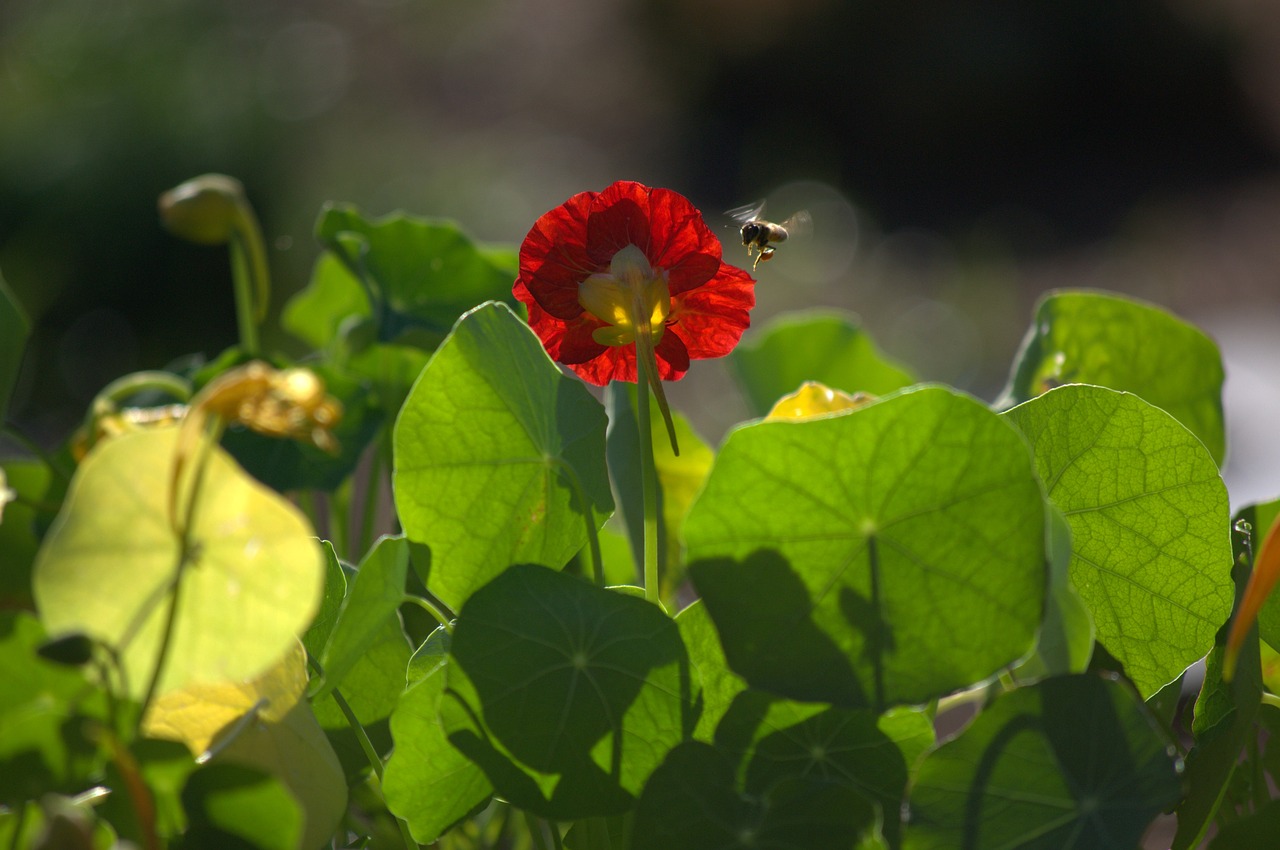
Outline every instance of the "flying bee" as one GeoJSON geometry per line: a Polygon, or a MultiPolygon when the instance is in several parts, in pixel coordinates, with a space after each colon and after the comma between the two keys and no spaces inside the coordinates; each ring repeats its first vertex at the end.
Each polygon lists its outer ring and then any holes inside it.
{"type": "Polygon", "coordinates": [[[759,203],[736,208],[727,212],[728,216],[741,223],[740,231],[743,245],[747,247],[749,259],[753,253],[757,253],[753,266],[753,272],[760,262],[771,259],[776,250],[776,245],[770,243],[781,243],[787,240],[789,236],[795,237],[807,234],[812,225],[811,215],[805,210],[798,211],[780,224],[765,220],[761,217],[764,212],[765,202],[759,203]]]}

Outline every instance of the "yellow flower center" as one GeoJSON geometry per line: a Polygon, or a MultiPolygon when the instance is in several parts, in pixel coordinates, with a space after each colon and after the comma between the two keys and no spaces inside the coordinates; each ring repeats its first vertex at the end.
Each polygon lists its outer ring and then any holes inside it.
{"type": "Polygon", "coordinates": [[[655,346],[659,340],[671,308],[666,272],[653,269],[642,250],[632,243],[614,254],[608,273],[592,274],[579,285],[578,301],[583,308],[609,325],[593,331],[593,339],[600,344],[614,346],[634,344],[638,336],[650,335],[655,346]]]}

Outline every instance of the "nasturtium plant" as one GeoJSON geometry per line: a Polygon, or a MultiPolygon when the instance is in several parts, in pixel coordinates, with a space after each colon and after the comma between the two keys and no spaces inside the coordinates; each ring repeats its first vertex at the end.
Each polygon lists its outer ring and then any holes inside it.
{"type": "MultiPolygon", "coordinates": [[[[427,219],[398,213],[371,220],[351,205],[333,204],[326,206],[315,226],[316,237],[363,291],[379,342],[391,342],[403,336],[424,348],[432,348],[447,335],[459,316],[481,302],[499,299],[515,304],[511,295],[512,265],[508,252],[481,248],[449,221],[427,219]]],[[[358,298],[327,268],[321,290],[295,309],[294,325],[316,323],[330,327],[345,320],[351,307],[362,307],[358,298]]]]}
{"type": "Polygon", "coordinates": [[[756,793],[745,793],[736,785],[734,765],[726,755],[704,743],[691,740],[674,749],[650,779],[637,805],[631,843],[636,848],[670,848],[678,850],[767,847],[785,850],[862,850],[879,846],[879,814],[873,804],[847,786],[802,776],[789,776],[756,793]]]}
{"type": "Polygon", "coordinates": [[[692,578],[719,632],[730,667],[755,686],[794,698],[881,710],[898,703],[921,703],[994,675],[1030,651],[1042,614],[1046,584],[1044,505],[1027,446],[1018,433],[976,400],[940,387],[920,387],[847,412],[813,420],[764,422],[739,428],[725,442],[707,484],[685,524],[692,578]]]}
{"type": "Polygon", "coordinates": [[[1225,456],[1225,426],[1222,407],[1223,364],[1216,344],[1202,331],[1154,305],[1111,293],[1084,291],[1058,291],[1042,298],[1019,352],[1002,403],[1007,406],[1024,402],[1064,383],[1094,384],[1134,393],[1173,416],[1201,440],[1216,463],[1221,464],[1225,456]]]}
{"type": "MultiPolygon", "coordinates": [[[[1273,846],[1280,741],[1280,602],[1265,599],[1280,568],[1280,500],[1246,506],[1231,518],[1223,479],[1222,359],[1209,337],[1159,308],[1107,293],[1058,291],[1041,302],[1003,397],[990,404],[947,386],[922,384],[882,355],[853,315],[823,310],[788,315],[746,336],[757,286],[688,197],[628,181],[576,194],[533,221],[520,245],[478,246],[453,223],[399,213],[371,221],[350,205],[328,205],[316,227],[321,249],[309,286],[286,305],[282,325],[313,352],[264,353],[269,254],[243,186],[225,175],[205,175],[165,193],[161,218],[175,236],[228,248],[239,340],[212,359],[201,353],[108,382],[88,407],[81,427],[50,454],[6,420],[0,446],[28,446],[0,463],[0,845],[313,850],[324,847],[569,850],[1135,848],[1162,811],[1177,820],[1171,850],[1273,846]],[[665,381],[698,378],[698,360],[728,356],[753,416],[717,444],[666,402],[665,381]]],[[[0,415],[13,388],[28,325],[0,282],[0,415]]]]}
{"type": "Polygon", "coordinates": [[[949,850],[953,848],[1017,847],[1032,850],[1132,850],[1153,818],[1179,799],[1181,765],[1170,737],[1157,727],[1133,690],[1115,679],[1089,673],[1048,679],[1001,695],[959,735],[928,754],[911,788],[904,850],[949,850]]]}
{"type": "Polygon", "coordinates": [[[396,745],[387,764],[383,787],[389,809],[407,822],[415,840],[424,843],[431,842],[490,798],[494,788],[479,766],[451,744],[440,716],[440,706],[446,687],[449,640],[443,626],[429,638],[414,656],[416,662],[426,649],[432,660],[403,693],[391,718],[391,732],[396,745]]]}
{"type": "Polygon", "coordinates": [[[119,653],[129,695],[142,698],[155,674],[158,694],[194,681],[218,681],[254,676],[276,661],[311,620],[319,606],[324,579],[322,555],[305,519],[292,505],[245,474],[221,449],[211,447],[186,544],[174,528],[169,501],[177,428],[128,433],[100,444],[79,467],[62,509],[39,554],[33,577],[34,595],[45,628],[52,636],[75,630],[94,637],[119,653]],[[166,645],[163,669],[155,673],[158,656],[166,645]]]}
{"type": "Polygon", "coordinates": [[[1152,695],[1212,648],[1215,632],[1231,611],[1230,569],[1232,561],[1227,494],[1214,461],[1200,440],[1167,413],[1132,394],[1086,385],[1068,385],[1048,392],[1004,414],[1029,440],[1049,499],[1067,518],[1072,536],[1071,582],[1091,613],[1099,642],[1121,663],[1144,697],[1152,695]]]}
{"type": "Polygon", "coordinates": [[[783,315],[763,328],[750,332],[729,358],[754,415],[764,415],[782,395],[795,391],[804,381],[816,381],[839,391],[884,395],[914,383],[914,378],[906,369],[884,357],[853,315],[835,311],[811,311],[783,315]]]}
{"type": "Polygon", "coordinates": [[[489,303],[465,315],[423,371],[395,423],[395,489],[396,506],[407,537],[430,548],[430,565],[420,572],[427,589],[456,611],[469,595],[512,563],[531,562],[559,568],[582,547],[613,510],[604,459],[605,415],[602,406],[581,385],[562,375],[542,350],[535,336],[503,305],[489,303]]]}
{"type": "Polygon", "coordinates": [[[632,806],[646,780],[671,748],[690,735],[697,720],[694,675],[676,624],[656,606],[637,596],[593,586],[583,580],[536,565],[515,565],[472,596],[463,608],[453,634],[441,711],[451,743],[482,768],[499,794],[514,804],[547,817],[570,819],[623,812],[632,806]]]}

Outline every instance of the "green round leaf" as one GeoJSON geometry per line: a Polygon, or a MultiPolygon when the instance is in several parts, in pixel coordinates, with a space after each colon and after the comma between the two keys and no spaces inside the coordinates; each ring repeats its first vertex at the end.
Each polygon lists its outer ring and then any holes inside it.
{"type": "Polygon", "coordinates": [[[986,678],[1028,652],[1041,619],[1045,589],[1044,503],[1025,443],[1015,431],[979,402],[945,388],[927,387],[905,392],[843,415],[802,422],[762,422],[731,433],[685,526],[693,579],[718,629],[729,665],[756,687],[800,700],[826,701],[853,708],[922,702],[986,678]]]}
{"type": "MultiPolygon", "coordinates": [[[[128,433],[101,444],[83,461],[69,489],[65,503],[37,558],[33,591],[45,627],[52,635],[79,630],[121,651],[130,695],[141,697],[151,679],[164,629],[181,547],[168,516],[168,492],[178,430],[170,428],[128,433]]],[[[211,449],[189,537],[194,556],[183,571],[168,658],[160,679],[160,693],[191,682],[251,678],[280,659],[310,623],[319,606],[324,580],[324,558],[304,516],[290,503],[250,478],[221,449],[211,449]]]]}
{"type": "Polygon", "coordinates": [[[740,765],[740,787],[748,795],[765,795],[770,787],[787,778],[804,777],[845,786],[878,805],[883,815],[883,835],[895,847],[901,830],[899,814],[908,779],[908,767],[903,751],[878,725],[878,717],[865,710],[851,710],[815,703],[802,703],[777,699],[757,691],[746,691],[738,696],[716,730],[715,748],[735,758],[740,765]]]}
{"type": "Polygon", "coordinates": [[[1002,695],[957,736],[926,757],[910,793],[910,812],[904,850],[952,850],[956,848],[1019,848],[1023,850],[1134,850],[1151,820],[1178,800],[1180,765],[1173,746],[1129,688],[1118,680],[1083,674],[1049,679],[1002,695]]]}
{"type": "Polygon", "coordinates": [[[696,722],[692,671],[676,625],[658,607],[632,595],[601,589],[571,576],[534,565],[515,565],[472,596],[462,611],[453,634],[446,692],[440,710],[452,743],[483,768],[500,796],[517,806],[546,817],[565,820],[621,812],[631,807],[650,773],[673,746],[690,735],[696,722]]]}
{"type": "Polygon", "coordinates": [[[829,387],[851,393],[860,391],[878,395],[887,394],[913,383],[911,374],[883,356],[869,336],[860,327],[856,316],[838,311],[823,310],[788,314],[779,318],[761,330],[750,332],[730,356],[730,362],[755,414],[764,416],[781,396],[795,391],[806,380],[818,381],[829,387]]]}
{"type": "Polygon", "coordinates": [[[378,339],[387,343],[407,332],[426,349],[436,346],[463,313],[490,299],[515,304],[511,289],[513,277],[502,254],[480,248],[452,222],[396,213],[377,219],[367,219],[355,206],[330,204],[322,212],[316,226],[316,238],[363,284],[378,323],[378,339]]]}
{"type": "Polygon", "coordinates": [[[587,541],[582,512],[588,510],[597,529],[613,509],[604,459],[606,418],[602,408],[581,383],[568,378],[551,362],[533,332],[504,305],[487,304],[467,314],[431,360],[406,401],[394,428],[395,501],[407,537],[430,547],[431,559],[422,581],[433,594],[456,611],[473,591],[514,562],[533,562],[560,569],[587,541]],[[570,469],[580,482],[590,506],[580,506],[566,476],[570,469]]]}
{"type": "Polygon", "coordinates": [[[387,765],[382,787],[390,811],[407,822],[415,840],[424,844],[434,841],[446,830],[488,799],[493,789],[483,771],[450,743],[439,716],[439,709],[446,682],[446,662],[440,657],[439,664],[404,692],[391,718],[391,731],[395,746],[387,765]]]}
{"type": "Polygon", "coordinates": [[[1225,430],[1222,405],[1224,371],[1219,348],[1204,332],[1154,305],[1109,293],[1082,291],[1051,292],[1039,303],[1033,323],[1022,344],[1001,406],[1013,406],[1064,383],[1086,383],[1134,393],[1171,414],[1202,441],[1217,464],[1225,457],[1225,430]]]}
{"type": "Polygon", "coordinates": [[[1071,385],[1051,391],[1004,414],[1030,441],[1049,499],[1066,516],[1072,535],[1071,582],[1093,617],[1098,641],[1121,663],[1144,697],[1150,696],[1213,648],[1214,634],[1230,613],[1233,595],[1230,574],[1232,559],[1227,493],[1214,462],[1200,441],[1168,414],[1131,394],[1085,385],[1071,385]]]}
{"type": "Polygon", "coordinates": [[[293,295],[285,305],[281,315],[282,327],[315,349],[323,348],[338,335],[340,326],[352,316],[368,317],[371,312],[368,296],[358,280],[334,254],[326,253],[319,257],[313,269],[311,280],[306,288],[293,295]]]}
{"type": "Polygon", "coordinates": [[[735,789],[734,768],[726,757],[705,743],[690,741],[676,747],[649,780],[636,808],[631,845],[636,848],[663,848],[667,850],[730,850],[734,848],[769,848],[773,850],[851,850],[877,833],[877,812],[874,806],[847,786],[805,777],[787,777],[756,793],[744,794],[735,789]]]}

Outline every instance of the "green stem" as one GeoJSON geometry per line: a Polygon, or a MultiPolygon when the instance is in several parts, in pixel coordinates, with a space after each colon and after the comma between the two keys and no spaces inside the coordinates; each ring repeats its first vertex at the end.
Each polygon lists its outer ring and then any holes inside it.
{"type": "Polygon", "coordinates": [[[588,501],[580,478],[573,467],[562,458],[554,458],[556,463],[568,482],[585,523],[596,583],[603,588],[606,582],[604,571],[602,553],[598,533],[588,501]]]}
{"type": "Polygon", "coordinates": [[[647,365],[643,357],[637,356],[637,415],[641,468],[641,482],[644,522],[643,556],[645,596],[647,600],[660,605],[659,569],[658,560],[659,541],[657,518],[657,480],[652,443],[652,433],[649,408],[650,404],[647,365]]]}
{"type": "Polygon", "coordinates": [[[238,229],[232,233],[229,245],[239,338],[241,347],[249,357],[257,357],[260,352],[258,332],[256,296],[261,284],[255,284],[254,263],[250,256],[254,251],[245,244],[253,241],[238,229]]]}
{"type": "MultiPolygon", "coordinates": [[[[384,764],[368,736],[367,732],[338,688],[334,687],[330,693],[355,735],[381,787],[384,774],[384,764]]],[[[395,817],[402,839],[408,850],[414,850],[420,847],[413,838],[405,821],[397,815],[395,817]]],[[[318,660],[308,650],[307,657],[308,664],[319,676],[324,677],[324,670],[318,660]]]]}
{"type": "Polygon", "coordinates": [[[1276,708],[1280,709],[1280,696],[1264,691],[1261,696],[1261,704],[1270,705],[1276,708]]]}
{"type": "MultiPolygon", "coordinates": [[[[205,440],[199,445],[183,519],[180,527],[176,529],[179,543],[179,556],[169,594],[169,602],[157,657],[139,710],[137,722],[140,729],[150,705],[155,697],[173,640],[185,569],[198,555],[199,544],[190,539],[197,507],[213,446],[221,435],[221,423],[215,423],[210,433],[205,435],[205,440]]],[[[172,485],[179,489],[182,482],[178,480],[172,485]]]]}
{"type": "Polygon", "coordinates": [[[437,607],[428,600],[422,597],[412,594],[405,594],[402,601],[416,605],[431,614],[448,632],[452,631],[451,623],[453,618],[437,607]]]}

